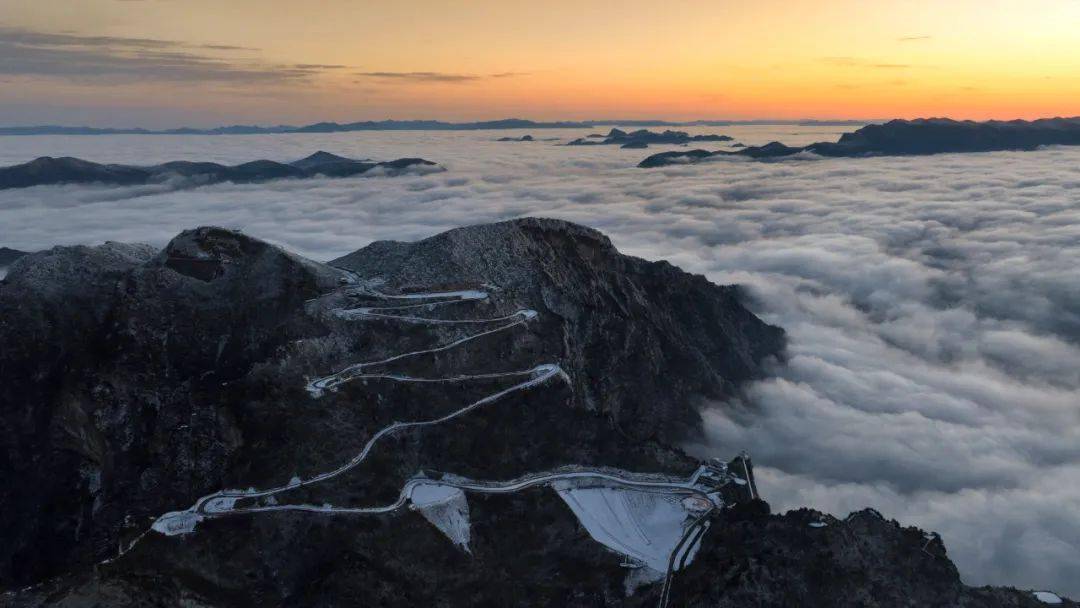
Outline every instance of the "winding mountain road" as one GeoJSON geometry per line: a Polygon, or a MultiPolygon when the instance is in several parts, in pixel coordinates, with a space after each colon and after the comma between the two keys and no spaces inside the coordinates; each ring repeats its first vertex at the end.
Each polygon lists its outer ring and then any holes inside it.
{"type": "MultiPolygon", "coordinates": [[[[286,503],[277,504],[276,495],[334,479],[363,463],[382,440],[401,431],[441,425],[513,395],[560,379],[570,385],[569,377],[557,363],[545,363],[526,370],[429,378],[372,370],[387,364],[411,358],[448,351],[478,339],[523,325],[539,316],[535,310],[522,309],[501,317],[471,319],[443,319],[415,316],[411,312],[489,299],[487,292],[471,290],[392,295],[372,289],[353,272],[343,270],[345,286],[314,300],[335,294],[408,303],[374,307],[335,308],[330,313],[345,320],[382,320],[439,325],[497,325],[430,348],[395,354],[381,359],[352,364],[332,374],[309,381],[305,389],[315,398],[354,380],[381,379],[398,382],[441,383],[517,377],[525,379],[436,418],[393,423],[374,433],[351,459],[339,466],[304,479],[294,477],[289,483],[264,489],[222,490],[199,498],[187,509],[162,514],[152,525],[153,530],[169,536],[191,533],[202,520],[238,515],[287,511],[326,514],[374,515],[395,512],[410,503],[419,488],[430,488],[427,494],[452,491],[507,495],[540,486],[552,486],[561,492],[605,488],[683,497],[683,507],[696,516],[671,554],[662,602],[668,601],[672,569],[678,557],[685,562],[704,531],[706,516],[726,506],[718,489],[727,484],[749,485],[749,471],[745,480],[728,472],[726,465],[703,465],[689,478],[639,474],[607,468],[572,467],[535,473],[507,481],[481,481],[445,473],[436,479],[420,475],[406,480],[394,502],[384,505],[356,507],[286,503]],[[255,503],[238,505],[238,501],[255,503]]],[[[649,543],[639,526],[639,534],[649,543]]]]}

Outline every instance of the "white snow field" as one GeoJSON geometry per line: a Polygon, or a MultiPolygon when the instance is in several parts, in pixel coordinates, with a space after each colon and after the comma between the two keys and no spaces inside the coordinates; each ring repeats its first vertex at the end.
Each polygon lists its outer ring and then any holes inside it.
{"type": "MultiPolygon", "coordinates": [[[[558,493],[574,513],[593,539],[611,549],[641,563],[656,572],[657,579],[667,571],[669,560],[683,536],[688,523],[688,510],[677,495],[672,494],[604,487],[558,489],[558,493]]],[[[684,551],[692,558],[699,545],[695,544],[684,551]]]]}
{"type": "Polygon", "coordinates": [[[1053,605],[1062,604],[1063,600],[1057,595],[1051,592],[1045,591],[1037,591],[1032,593],[1034,594],[1035,598],[1044,603],[1053,605]]]}

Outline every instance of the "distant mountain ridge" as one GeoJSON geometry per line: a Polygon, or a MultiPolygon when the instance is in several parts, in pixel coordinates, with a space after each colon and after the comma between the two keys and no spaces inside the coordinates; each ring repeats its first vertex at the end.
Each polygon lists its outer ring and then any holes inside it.
{"type": "Polygon", "coordinates": [[[909,156],[933,154],[1008,151],[1027,151],[1050,145],[1080,145],[1080,117],[1042,119],[1031,121],[958,121],[941,118],[890,121],[884,124],[872,124],[842,135],[837,142],[818,142],[803,146],[788,146],[776,141],[760,146],[745,147],[736,151],[720,150],[716,151],[698,150],[666,152],[647,157],[637,166],[645,168],[694,163],[716,156],[740,156],[756,159],[783,158],[806,152],[826,157],[909,156]]]}
{"type": "Polygon", "coordinates": [[[230,166],[209,162],[174,161],[152,166],[142,166],[118,164],[102,164],[71,157],[41,157],[23,164],[0,168],[0,189],[21,188],[45,185],[80,183],[95,183],[115,185],[133,185],[165,182],[177,178],[190,178],[195,186],[222,182],[247,183],[286,178],[309,178],[319,176],[340,178],[360,175],[379,169],[384,174],[394,175],[413,168],[440,170],[435,163],[419,158],[404,158],[386,162],[362,161],[319,151],[305,158],[289,163],[261,160],[230,166]]]}
{"type": "Polygon", "coordinates": [[[730,141],[734,139],[729,136],[716,134],[692,135],[682,131],[666,130],[662,132],[654,132],[643,129],[636,130],[628,133],[617,128],[612,128],[607,136],[600,138],[593,135],[571,141],[566,145],[573,146],[610,145],[619,145],[624,148],[647,148],[649,144],[679,144],[683,145],[693,142],[711,142],[730,141]]]}
{"type": "Polygon", "coordinates": [[[716,120],[673,121],[659,120],[612,120],[564,121],[544,122],[512,118],[499,120],[459,123],[434,120],[390,120],[341,123],[328,121],[299,126],[289,125],[264,126],[250,125],[234,125],[203,129],[186,127],[156,130],[141,128],[100,128],[85,126],[68,126],[52,125],[0,127],[0,136],[39,135],[234,135],[300,133],[320,133],[366,131],[440,130],[494,130],[517,129],[578,128],[586,129],[604,126],[657,127],[718,126],[766,124],[813,126],[856,126],[878,121],[849,120],[827,121],[805,120],[762,120],[740,121],[716,120]]]}

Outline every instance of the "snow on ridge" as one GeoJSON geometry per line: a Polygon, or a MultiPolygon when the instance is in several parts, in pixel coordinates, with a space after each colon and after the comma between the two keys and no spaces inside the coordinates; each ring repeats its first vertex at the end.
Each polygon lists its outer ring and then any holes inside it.
{"type": "Polygon", "coordinates": [[[1044,603],[1053,605],[1062,604],[1063,602],[1062,598],[1054,593],[1047,591],[1034,591],[1033,594],[1036,599],[1044,603]]]}

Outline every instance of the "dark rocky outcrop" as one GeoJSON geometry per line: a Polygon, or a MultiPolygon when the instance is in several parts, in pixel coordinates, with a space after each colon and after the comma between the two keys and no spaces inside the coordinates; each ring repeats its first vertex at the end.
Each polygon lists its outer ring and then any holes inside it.
{"type": "Polygon", "coordinates": [[[594,134],[571,141],[567,145],[579,146],[584,145],[619,145],[624,148],[646,148],[650,144],[675,144],[680,145],[695,142],[715,142],[732,140],[730,136],[712,134],[691,136],[687,132],[667,130],[660,132],[653,132],[644,129],[628,132],[613,127],[607,136],[598,136],[594,134]]]}
{"type": "Polygon", "coordinates": [[[25,252],[5,247],[0,247],[0,269],[5,269],[18,259],[28,254],[25,252]]]}
{"type": "MultiPolygon", "coordinates": [[[[328,469],[349,459],[372,433],[396,420],[428,420],[499,389],[503,380],[439,383],[353,382],[316,400],[304,390],[305,380],[354,363],[446,343],[464,336],[462,325],[342,320],[326,308],[353,297],[340,290],[344,267],[385,293],[484,288],[490,297],[427,310],[433,319],[498,318],[525,307],[537,310],[536,320],[390,369],[394,373],[447,377],[528,369],[543,361],[561,364],[570,380],[537,387],[435,429],[407,431],[388,440],[364,465],[333,483],[295,489],[289,500],[305,504],[370,505],[390,501],[406,478],[428,469],[496,480],[573,463],[685,475],[698,465],[676,446],[698,432],[697,400],[735,395],[743,381],[762,376],[765,360],[782,355],[783,334],[743,308],[738,288],[718,286],[667,264],[623,256],[595,230],[559,221],[525,219],[453,230],[416,243],[377,242],[325,266],[242,234],[212,227],[183,232],[160,251],[141,245],[54,248],[18,259],[0,291],[0,478],[0,603],[21,606],[173,606],[654,605],[659,584],[626,597],[618,558],[590,539],[557,495],[546,489],[469,498],[473,532],[470,555],[460,552],[414,511],[374,516],[329,516],[279,512],[208,520],[186,538],[144,534],[153,518],[221,487],[263,487],[328,469]],[[119,558],[117,548],[141,538],[119,558]]],[[[861,516],[817,530],[806,527],[818,514],[772,516],[761,501],[742,504],[713,523],[699,558],[676,578],[676,605],[837,606],[940,605],[1027,606],[1028,595],[963,587],[938,541],[924,550],[922,533],[861,516]]]]}
{"type": "MultiPolygon", "coordinates": [[[[693,568],[677,575],[671,605],[692,608],[719,608],[812,606],[863,608],[892,608],[902,606],[937,608],[1046,608],[1030,591],[996,587],[971,588],[963,584],[940,538],[914,527],[904,527],[871,509],[853,512],[843,520],[805,508],[780,515],[770,515],[764,502],[739,505],[725,513],[721,521],[711,527],[693,568]]],[[[649,593],[635,597],[630,606],[655,607],[656,595],[649,593]]],[[[1079,606],[1067,599],[1060,606],[1079,606]]]]}
{"type": "Polygon", "coordinates": [[[858,157],[972,152],[1015,151],[1029,151],[1046,145],[1080,145],[1080,117],[1044,119],[1029,121],[958,121],[940,118],[909,120],[893,120],[883,124],[868,125],[850,133],[843,134],[837,142],[820,142],[798,147],[787,146],[778,142],[772,142],[763,146],[746,147],[737,151],[715,151],[695,150],[690,153],[670,152],[653,155],[643,160],[638,166],[645,168],[693,162],[716,156],[743,156],[756,159],[781,158],[805,152],[828,157],[858,157]]]}
{"type": "Polygon", "coordinates": [[[0,189],[29,187],[43,185],[86,183],[95,183],[113,185],[130,185],[160,183],[180,178],[191,180],[193,186],[223,182],[246,183],[288,178],[301,179],[319,176],[334,177],[351,177],[368,173],[393,174],[414,168],[437,167],[432,162],[417,158],[406,158],[385,162],[361,161],[338,156],[320,151],[306,158],[290,163],[261,160],[230,166],[209,162],[176,161],[150,166],[140,166],[113,164],[101,164],[70,157],[42,157],[23,164],[0,168],[0,189]]]}
{"type": "Polygon", "coordinates": [[[498,139],[497,141],[504,142],[531,142],[535,141],[534,136],[526,134],[520,137],[503,137],[498,139]]]}
{"type": "Polygon", "coordinates": [[[220,469],[238,440],[228,386],[309,324],[297,315],[305,299],[334,284],[336,277],[324,269],[255,240],[223,230],[209,229],[180,235],[162,253],[146,245],[107,244],[96,247],[59,247],[20,258],[0,285],[0,375],[0,471],[9,482],[0,492],[0,526],[5,530],[0,557],[0,578],[5,586],[27,582],[95,561],[115,547],[126,520],[222,475],[220,469]]]}
{"type": "Polygon", "coordinates": [[[719,154],[705,150],[696,149],[685,151],[673,151],[655,154],[648,157],[639,163],[638,167],[645,168],[658,167],[683,164],[691,164],[710,157],[718,155],[719,154]]]}

